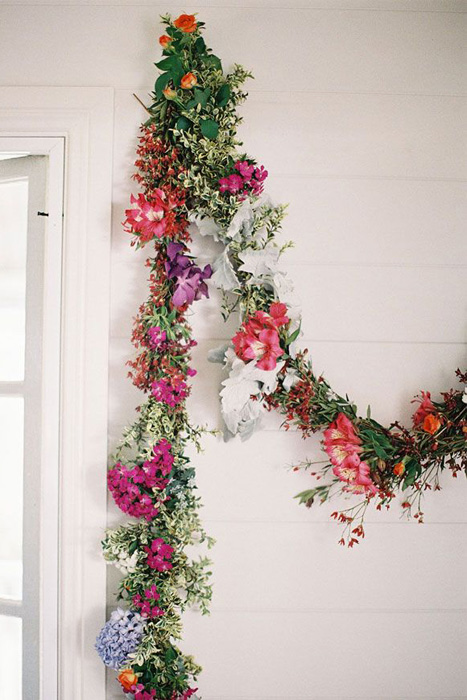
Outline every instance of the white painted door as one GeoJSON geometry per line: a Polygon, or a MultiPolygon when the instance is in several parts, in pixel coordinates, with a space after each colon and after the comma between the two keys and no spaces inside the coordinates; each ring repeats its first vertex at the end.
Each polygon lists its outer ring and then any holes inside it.
{"type": "MultiPolygon", "coordinates": [[[[59,427],[53,407],[46,412],[44,382],[54,381],[51,376],[44,376],[44,351],[52,340],[45,337],[45,274],[51,260],[46,258],[46,241],[50,232],[49,220],[48,155],[22,155],[11,151],[0,154],[0,441],[2,447],[0,454],[0,698],[11,700],[39,699],[43,673],[48,668],[56,669],[56,623],[57,601],[57,539],[52,533],[50,542],[44,525],[49,519],[53,504],[45,500],[49,476],[43,471],[50,468],[58,482],[58,474],[52,461],[44,465],[44,445],[51,439],[58,444],[59,427]],[[44,645],[43,633],[50,628],[50,621],[54,626],[47,636],[52,645],[44,645]],[[42,590],[45,585],[49,591],[45,597],[42,590]]],[[[48,534],[58,531],[55,517],[55,523],[48,534]]],[[[54,290],[60,297],[60,282],[54,290]]],[[[61,182],[51,184],[61,189],[61,182]]],[[[53,693],[54,682],[48,688],[53,693]]]]}

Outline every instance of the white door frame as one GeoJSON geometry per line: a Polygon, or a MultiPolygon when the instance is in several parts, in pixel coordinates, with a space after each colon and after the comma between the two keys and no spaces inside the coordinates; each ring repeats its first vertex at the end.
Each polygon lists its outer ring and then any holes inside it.
{"type": "MultiPolygon", "coordinates": [[[[54,249],[55,261],[46,279],[52,279],[61,258],[62,286],[60,345],[46,347],[44,371],[51,370],[60,362],[60,385],[49,387],[49,400],[53,401],[53,393],[59,389],[60,442],[55,448],[59,459],[60,480],[58,489],[58,532],[59,606],[58,623],[42,627],[43,643],[54,643],[52,627],[58,631],[58,669],[46,663],[42,670],[39,700],[82,700],[86,697],[105,698],[105,672],[93,648],[95,636],[105,619],[105,564],[98,547],[106,524],[107,399],[110,290],[110,247],[113,123],[113,88],[0,87],[0,138],[22,137],[30,139],[55,138],[65,147],[63,252],[54,249]]],[[[57,299],[51,283],[45,297],[46,315],[52,325],[57,299]]],[[[57,480],[51,469],[46,478],[44,495],[52,504],[57,480]]],[[[45,526],[49,533],[45,547],[54,547],[50,531],[57,521],[52,512],[45,526]]],[[[54,447],[53,430],[44,443],[52,460],[54,447]]],[[[54,591],[43,589],[44,605],[53,605],[54,591]]],[[[57,328],[45,327],[45,336],[56,337],[57,328]]]]}

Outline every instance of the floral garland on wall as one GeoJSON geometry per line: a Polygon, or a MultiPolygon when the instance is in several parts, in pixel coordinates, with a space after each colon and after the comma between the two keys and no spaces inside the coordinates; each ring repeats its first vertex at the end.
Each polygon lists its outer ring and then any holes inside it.
{"type": "MultiPolygon", "coordinates": [[[[290,244],[280,245],[276,239],[286,212],[284,205],[275,205],[262,193],[268,172],[250,156],[240,151],[236,131],[241,120],[236,109],[247,97],[241,86],[252,75],[238,64],[225,75],[219,58],[207,47],[201,35],[203,23],[185,13],[173,21],[169,16],[162,17],[167,32],[159,38],[164,57],[156,65],[160,70],[138,146],[135,178],[142,190],[126,212],[125,227],[137,247],[154,246],[147,263],[149,270],[149,297],[136,318],[132,339],[139,355],[130,363],[132,382],[147,395],[134,424],[125,432],[108,473],[108,487],[118,507],[135,520],[108,531],[103,544],[104,557],[123,572],[118,594],[124,606],[114,611],[97,639],[96,647],[105,664],[119,672],[118,679],[127,697],[142,700],[153,698],[180,700],[195,696],[194,683],[200,667],[175,644],[181,636],[181,612],[195,603],[206,613],[211,598],[208,558],[191,559],[185,550],[194,543],[212,544],[199,519],[199,498],[195,495],[194,470],[186,453],[190,443],[198,449],[205,429],[192,425],[187,414],[188,378],[196,373],[190,366],[190,352],[195,343],[185,316],[192,303],[208,295],[208,278],[223,292],[223,318],[239,311],[241,324],[230,343],[210,353],[210,360],[223,362],[226,374],[220,394],[226,436],[250,437],[265,410],[278,410],[284,417],[284,428],[296,427],[306,437],[322,429],[326,464],[318,469],[308,460],[295,468],[309,470],[319,484],[297,496],[307,506],[343,495],[361,497],[354,506],[331,515],[345,525],[341,543],[352,547],[364,536],[363,519],[367,506],[388,507],[402,490],[404,510],[422,522],[420,500],[425,489],[438,489],[442,470],[467,471],[467,391],[451,389],[434,402],[428,392],[421,392],[411,430],[396,422],[385,428],[368,415],[360,418],[353,402],[336,394],[323,377],[314,374],[307,350],[298,348],[302,320],[289,280],[279,268],[280,257],[290,244]],[[193,234],[211,235],[222,247],[213,264],[200,267],[188,250],[193,234]]],[[[457,370],[458,379],[465,385],[467,374],[457,370]]]]}

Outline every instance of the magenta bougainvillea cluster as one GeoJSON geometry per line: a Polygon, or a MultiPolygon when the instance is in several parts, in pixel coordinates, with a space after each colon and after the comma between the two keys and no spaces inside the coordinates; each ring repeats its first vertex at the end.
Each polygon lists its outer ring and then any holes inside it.
{"type": "Polygon", "coordinates": [[[149,521],[156,517],[159,511],[159,505],[166,497],[161,494],[167,486],[174,461],[170,444],[167,440],[163,439],[154,446],[153,453],[150,458],[142,463],[129,467],[118,462],[108,472],[108,487],[117,505],[124,513],[137,518],[144,518],[149,521]],[[159,490],[161,497],[158,501],[155,495],[159,490]]]}
{"type": "Polygon", "coordinates": [[[226,192],[238,196],[241,200],[250,195],[254,196],[258,196],[263,192],[264,186],[264,182],[268,175],[268,171],[262,166],[256,166],[253,161],[243,160],[239,160],[233,164],[234,172],[226,176],[219,179],[219,190],[222,194],[226,192]]]}

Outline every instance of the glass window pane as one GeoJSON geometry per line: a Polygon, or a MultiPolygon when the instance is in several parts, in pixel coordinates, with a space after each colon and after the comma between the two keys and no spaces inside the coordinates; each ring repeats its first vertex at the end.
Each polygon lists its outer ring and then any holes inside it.
{"type": "Polygon", "coordinates": [[[0,164],[0,209],[2,213],[0,220],[0,381],[20,380],[24,378],[25,314],[26,247],[27,241],[28,201],[28,178],[10,181],[2,181],[2,164],[0,164]]]}
{"type": "Polygon", "coordinates": [[[2,447],[2,453],[0,461],[0,482],[3,486],[0,490],[0,597],[7,598],[21,599],[22,593],[22,537],[23,507],[23,423],[24,403],[22,397],[0,397],[0,443],[2,447]]]}
{"type": "Polygon", "coordinates": [[[22,622],[19,618],[4,616],[0,616],[0,697],[5,700],[22,700],[22,622]]]}

